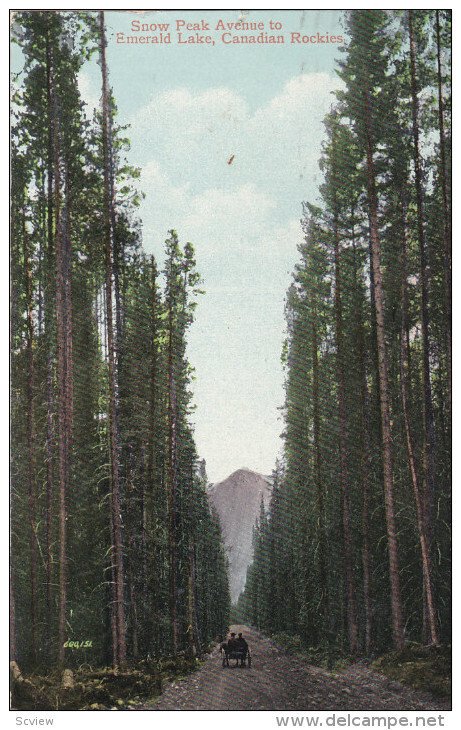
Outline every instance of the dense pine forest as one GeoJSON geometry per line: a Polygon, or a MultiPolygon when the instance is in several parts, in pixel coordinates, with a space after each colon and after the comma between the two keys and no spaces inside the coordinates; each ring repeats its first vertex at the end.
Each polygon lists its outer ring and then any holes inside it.
{"type": "MultiPolygon", "coordinates": [[[[205,469],[194,440],[194,370],[188,358],[188,339],[203,286],[192,243],[180,240],[173,220],[165,238],[163,262],[153,256],[139,216],[141,171],[129,164],[129,129],[118,116],[106,51],[108,43],[104,11],[15,11],[11,35],[23,68],[13,74],[11,160],[11,347],[10,646],[14,707],[42,709],[116,709],[117,693],[130,673],[137,687],[148,674],[144,697],[160,693],[166,665],[173,675],[198,668],[219,636],[227,632],[231,615],[228,560],[205,469]],[[79,73],[97,69],[100,103],[91,113],[79,90],[79,73]],[[53,688],[66,689],[66,680],[75,692],[66,707],[53,688]],[[84,681],[98,683],[98,700],[83,688],[84,681]],[[100,690],[109,675],[117,690],[100,690]]],[[[285,382],[283,448],[272,475],[270,503],[262,505],[253,532],[254,559],[232,618],[248,626],[262,653],[276,642],[331,658],[371,659],[417,646],[447,658],[451,641],[451,322],[451,10],[351,10],[343,13],[345,45],[336,63],[337,87],[324,122],[319,197],[302,203],[302,241],[285,301],[286,335],[282,353],[285,382]]],[[[247,703],[244,692],[240,709],[276,709],[247,703]]]]}
{"type": "Polygon", "coordinates": [[[192,244],[181,244],[175,230],[166,231],[164,267],[144,252],[136,210],[141,194],[136,187],[139,172],[123,159],[128,143],[124,126],[118,122],[106,57],[105,13],[40,11],[15,13],[12,38],[19,46],[24,69],[13,79],[11,234],[11,343],[11,437],[12,443],[10,636],[12,660],[25,672],[84,665],[124,667],[129,663],[181,655],[198,658],[212,639],[227,629],[229,601],[227,564],[217,519],[208,505],[206,474],[198,461],[191,422],[193,372],[186,356],[186,343],[201,285],[192,244]],[[78,71],[96,59],[100,69],[101,106],[90,119],[78,89],[78,71]]]}
{"type": "Polygon", "coordinates": [[[283,634],[301,646],[369,656],[393,648],[399,650],[409,641],[432,645],[450,642],[451,277],[450,168],[450,11],[354,11],[346,14],[347,47],[340,58],[338,92],[327,117],[321,164],[324,176],[319,201],[305,203],[302,224],[305,236],[286,301],[287,338],[283,354],[286,376],[284,453],[274,473],[274,489],[268,514],[263,507],[254,534],[254,558],[239,605],[240,616],[269,634],[283,634]]]}

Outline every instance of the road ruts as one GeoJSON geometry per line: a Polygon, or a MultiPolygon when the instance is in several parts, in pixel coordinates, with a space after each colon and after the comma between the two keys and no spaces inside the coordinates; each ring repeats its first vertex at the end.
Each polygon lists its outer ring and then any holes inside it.
{"type": "Polygon", "coordinates": [[[271,641],[245,626],[232,626],[233,631],[242,631],[250,646],[253,660],[251,669],[230,667],[223,669],[219,650],[215,648],[201,669],[183,679],[174,681],[166,686],[163,695],[155,702],[145,704],[136,709],[159,711],[212,710],[233,711],[238,710],[317,711],[321,710],[352,711],[374,710],[391,711],[423,711],[450,710],[450,704],[448,700],[434,698],[427,694],[410,689],[377,673],[360,663],[353,665],[343,672],[332,674],[320,668],[309,665],[274,645],[271,641]]]}

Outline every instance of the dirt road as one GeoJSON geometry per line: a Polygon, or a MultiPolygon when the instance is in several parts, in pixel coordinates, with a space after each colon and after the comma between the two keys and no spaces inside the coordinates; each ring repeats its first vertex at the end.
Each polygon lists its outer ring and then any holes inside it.
{"type": "Polygon", "coordinates": [[[253,659],[251,668],[222,668],[221,656],[217,647],[199,671],[166,686],[164,692],[157,702],[138,709],[163,711],[182,710],[277,710],[282,711],[353,710],[408,710],[450,710],[449,700],[434,699],[430,696],[403,686],[371,670],[363,664],[356,664],[339,673],[332,674],[320,668],[309,665],[277,647],[269,640],[244,626],[232,626],[233,631],[242,631],[249,643],[253,659]]]}

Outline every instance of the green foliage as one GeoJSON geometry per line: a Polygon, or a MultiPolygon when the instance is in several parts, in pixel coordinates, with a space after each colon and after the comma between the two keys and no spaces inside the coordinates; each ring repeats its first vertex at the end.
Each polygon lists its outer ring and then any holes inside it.
{"type": "Polygon", "coordinates": [[[146,699],[152,700],[161,693],[162,681],[162,673],[157,667],[149,669],[143,667],[142,671],[134,669],[120,673],[104,669],[99,671],[84,669],[79,669],[75,674],[74,687],[62,688],[60,673],[51,673],[45,676],[32,675],[25,680],[14,685],[12,700],[13,706],[19,710],[90,710],[125,709],[129,706],[139,704],[146,699]]]}
{"type": "MultiPolygon", "coordinates": [[[[285,368],[284,455],[273,476],[274,488],[268,515],[262,512],[254,533],[254,561],[248,571],[246,587],[236,609],[236,615],[292,647],[325,657],[350,655],[346,593],[347,570],[353,582],[360,653],[371,657],[392,646],[388,553],[383,485],[383,437],[381,424],[374,272],[371,263],[370,221],[371,197],[376,193],[388,364],[394,493],[403,606],[407,641],[429,641],[423,597],[420,541],[404,423],[402,396],[402,336],[408,341],[410,401],[407,414],[416,451],[418,483],[424,485],[422,393],[421,284],[417,205],[414,182],[414,150],[407,11],[356,10],[346,13],[348,41],[338,72],[343,82],[335,107],[327,114],[321,166],[324,176],[319,205],[305,204],[302,224],[305,236],[286,301],[287,337],[281,358],[285,368]],[[402,251],[405,246],[408,301],[405,305],[402,294],[402,251]],[[349,516],[350,556],[345,553],[345,516],[349,516]],[[338,409],[340,389],[344,389],[345,415],[342,423],[338,409]],[[373,191],[368,173],[370,158],[374,170],[373,191]],[[347,485],[346,499],[340,490],[342,479],[347,485]],[[373,148],[369,150],[370,127],[373,133],[373,148]],[[341,438],[346,444],[344,456],[340,451],[341,438]]],[[[430,256],[429,286],[430,376],[435,423],[435,491],[422,497],[432,516],[430,528],[433,585],[437,604],[436,625],[444,642],[450,639],[450,451],[449,447],[450,421],[449,356],[447,345],[449,306],[444,287],[450,262],[446,249],[440,185],[431,183],[431,173],[442,182],[449,172],[439,164],[440,136],[437,93],[435,11],[413,11],[422,106],[419,121],[424,139],[424,231],[430,256]]],[[[449,42],[445,33],[450,23],[449,14],[441,16],[443,104],[446,148],[450,138],[449,42]]]]}
{"type": "Polygon", "coordinates": [[[336,671],[347,668],[353,660],[352,658],[342,654],[339,647],[325,645],[316,647],[303,645],[302,638],[298,635],[291,635],[283,632],[272,635],[271,639],[275,644],[280,646],[304,660],[311,665],[318,666],[331,671],[336,671]]]}
{"type": "MultiPolygon", "coordinates": [[[[109,169],[104,169],[102,113],[90,121],[84,115],[77,74],[99,45],[99,29],[93,12],[22,12],[16,15],[15,36],[25,62],[15,97],[12,143],[12,580],[15,609],[12,614],[12,655],[26,671],[53,666],[58,653],[59,551],[60,473],[58,415],[62,411],[70,423],[69,477],[65,486],[67,587],[65,664],[76,668],[82,663],[105,667],[112,661],[113,537],[111,530],[111,452],[109,448],[109,418],[108,331],[105,302],[107,266],[113,283],[118,471],[120,479],[124,571],[123,586],[129,661],[150,661],[172,653],[168,590],[172,559],[168,551],[168,470],[171,446],[167,423],[169,412],[168,388],[175,392],[175,463],[177,482],[175,509],[179,652],[191,651],[189,624],[193,612],[198,655],[227,626],[229,603],[226,560],[219,525],[206,499],[207,476],[199,472],[190,415],[193,409],[191,386],[193,371],[187,357],[187,332],[192,323],[200,282],[192,244],[181,245],[175,230],[167,238],[164,277],[161,281],[155,260],[146,256],[141,245],[141,226],[134,213],[141,195],[135,187],[140,174],[122,158],[127,145],[125,127],[111,125],[109,169]],[[65,311],[71,353],[65,360],[72,391],[63,394],[59,387],[57,313],[58,301],[64,287],[69,286],[70,311],[65,311]],[[106,260],[104,174],[115,181],[111,213],[111,261],[106,260]],[[69,281],[61,282],[56,266],[58,236],[69,248],[69,281]],[[91,641],[91,645],[75,651],[73,642],[91,641]]],[[[91,703],[84,692],[76,692],[75,703],[91,703]]],[[[116,112],[114,98],[109,99],[112,121],[116,112]]],[[[181,671],[188,671],[190,660],[184,659],[181,671]]]]}
{"type": "Polygon", "coordinates": [[[432,693],[437,696],[448,698],[451,694],[451,646],[435,647],[422,646],[414,643],[408,645],[404,650],[389,652],[380,657],[372,664],[373,668],[391,678],[416,689],[432,693]]]}

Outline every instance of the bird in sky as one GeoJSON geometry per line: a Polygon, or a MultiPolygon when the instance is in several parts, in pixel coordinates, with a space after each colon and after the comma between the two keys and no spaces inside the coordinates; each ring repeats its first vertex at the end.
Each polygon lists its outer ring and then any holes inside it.
{"type": "Polygon", "coordinates": [[[228,158],[227,164],[230,165],[231,165],[235,157],[235,156],[233,153],[229,159],[228,158]]]}

